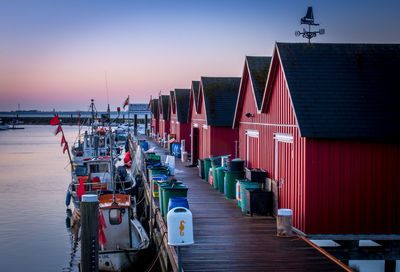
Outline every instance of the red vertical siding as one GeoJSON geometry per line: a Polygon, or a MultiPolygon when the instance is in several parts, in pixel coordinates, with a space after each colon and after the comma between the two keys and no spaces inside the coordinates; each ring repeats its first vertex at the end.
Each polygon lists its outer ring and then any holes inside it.
{"type": "Polygon", "coordinates": [[[209,126],[209,136],[208,134],[210,144],[208,144],[208,150],[204,157],[208,157],[211,155],[216,156],[231,154],[233,158],[235,154],[235,141],[238,141],[238,137],[239,129],[233,129],[230,127],[221,127],[209,126]]]}
{"type": "Polygon", "coordinates": [[[185,148],[186,152],[190,153],[191,151],[191,140],[190,133],[191,125],[188,123],[183,123],[179,122],[177,125],[177,137],[179,141],[184,140],[185,140],[185,148]]]}
{"type": "MultiPolygon", "coordinates": [[[[257,114],[254,97],[249,81],[242,99],[243,106],[239,116],[239,129],[240,157],[246,158],[246,131],[250,129],[259,131],[259,146],[260,156],[259,167],[268,171],[271,177],[283,182],[279,190],[280,198],[279,204],[281,208],[291,208],[293,212],[293,226],[308,234],[400,234],[400,208],[397,204],[400,193],[400,141],[392,142],[364,141],[360,140],[337,140],[307,139],[300,137],[282,69],[278,67],[277,72],[272,82],[271,95],[266,113],[257,114]],[[274,141],[274,133],[285,133],[293,136],[293,143],[274,141]],[[249,119],[243,115],[248,112],[255,115],[249,119]]],[[[257,156],[249,156],[249,164],[256,164],[257,156]]]]}
{"type": "Polygon", "coordinates": [[[154,132],[157,136],[159,132],[159,120],[154,118],[154,116],[152,113],[151,128],[154,128],[154,132]]]}
{"type": "Polygon", "coordinates": [[[257,137],[251,137],[247,136],[246,142],[247,140],[246,146],[247,150],[246,153],[247,167],[252,168],[259,168],[260,163],[260,159],[259,154],[260,153],[259,138],[257,137]]]}
{"type": "Polygon", "coordinates": [[[307,211],[310,216],[306,226],[306,233],[315,233],[372,234],[400,234],[400,210],[399,205],[394,205],[398,200],[400,193],[399,181],[400,177],[400,143],[371,142],[363,141],[307,139],[307,211]]]}
{"type": "Polygon", "coordinates": [[[304,159],[305,155],[305,139],[300,137],[282,69],[278,68],[271,95],[270,106],[267,113],[257,113],[256,103],[250,80],[246,81],[245,91],[243,95],[242,108],[239,113],[239,156],[245,160],[247,155],[246,143],[247,145],[246,130],[255,130],[259,132],[258,147],[259,145],[259,156],[254,155],[249,158],[249,165],[254,165],[267,171],[271,178],[275,178],[276,173],[277,180],[284,179],[285,182],[279,190],[280,198],[279,204],[281,208],[289,208],[293,210],[293,226],[304,231],[305,219],[305,163],[304,159]],[[284,133],[293,135],[293,143],[284,143],[280,142],[277,144],[278,150],[278,172],[275,173],[275,146],[274,133],[284,133]],[[248,112],[255,116],[249,118],[244,115],[248,112]]]}
{"type": "Polygon", "coordinates": [[[192,147],[197,150],[199,158],[202,159],[202,141],[203,143],[202,134],[202,129],[203,125],[206,125],[206,122],[205,111],[203,110],[198,113],[196,107],[195,108],[195,103],[193,95],[194,94],[193,89],[191,90],[190,99],[189,115],[190,125],[190,129],[189,134],[191,130],[191,129],[197,126],[199,130],[199,134],[198,145],[192,147]]]}

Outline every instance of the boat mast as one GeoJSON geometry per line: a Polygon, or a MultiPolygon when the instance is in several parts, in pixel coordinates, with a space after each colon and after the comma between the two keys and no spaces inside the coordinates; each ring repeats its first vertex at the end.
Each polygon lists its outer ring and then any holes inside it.
{"type": "Polygon", "coordinates": [[[91,129],[91,133],[89,141],[90,143],[91,148],[90,149],[92,158],[94,155],[94,145],[93,141],[94,129],[94,119],[95,115],[94,106],[94,99],[91,99],[91,103],[90,105],[92,116],[91,129]]]}
{"type": "Polygon", "coordinates": [[[90,106],[92,114],[92,118],[91,129],[91,133],[93,136],[94,128],[94,118],[95,114],[94,109],[94,99],[91,99],[91,104],[90,106]]]}
{"type": "Polygon", "coordinates": [[[116,185],[114,181],[114,177],[113,162],[113,147],[112,134],[111,117],[110,110],[110,106],[108,103],[108,110],[107,108],[108,113],[109,129],[109,133],[110,151],[111,167],[110,171],[111,177],[111,183],[113,187],[113,203],[116,203],[115,197],[116,185]]]}

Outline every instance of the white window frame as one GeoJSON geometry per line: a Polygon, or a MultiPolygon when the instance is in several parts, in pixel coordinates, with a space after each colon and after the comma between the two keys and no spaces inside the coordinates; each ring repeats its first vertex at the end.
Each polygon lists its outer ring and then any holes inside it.
{"type": "MultiPolygon", "coordinates": [[[[249,129],[247,130],[246,131],[246,167],[250,166],[249,165],[249,139],[250,137],[259,139],[259,131],[257,130],[253,130],[249,129]]],[[[259,150],[258,151],[259,153],[259,150]]]]}

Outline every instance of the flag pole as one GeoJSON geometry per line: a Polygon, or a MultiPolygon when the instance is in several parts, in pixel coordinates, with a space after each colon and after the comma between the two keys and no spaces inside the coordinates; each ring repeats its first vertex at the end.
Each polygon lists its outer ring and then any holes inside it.
{"type": "MultiPolygon", "coordinates": [[[[73,168],[73,164],[72,159],[70,152],[69,146],[67,140],[65,144],[66,146],[67,144],[67,150],[69,159],[71,166],[71,168],[73,168]]],[[[61,123],[60,124],[62,135],[65,139],[65,137],[64,132],[62,128],[61,123]]]]}

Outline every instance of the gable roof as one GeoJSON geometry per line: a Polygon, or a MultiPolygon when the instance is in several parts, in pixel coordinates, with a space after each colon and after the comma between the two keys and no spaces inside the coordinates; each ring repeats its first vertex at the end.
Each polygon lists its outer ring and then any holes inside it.
{"type": "Polygon", "coordinates": [[[160,114],[162,114],[163,121],[164,120],[169,120],[169,114],[168,110],[169,102],[169,95],[160,95],[160,99],[159,97],[160,103],[160,110],[161,110],[160,114]]]}
{"type": "Polygon", "coordinates": [[[175,89],[175,98],[176,106],[177,118],[178,122],[185,123],[189,122],[188,121],[189,106],[190,98],[190,89],[175,89]]]}
{"type": "Polygon", "coordinates": [[[201,77],[201,86],[204,102],[206,112],[207,124],[211,126],[232,126],[234,113],[235,111],[237,99],[240,83],[240,77],[201,77]]]}
{"type": "Polygon", "coordinates": [[[246,56],[245,60],[244,67],[239,90],[238,99],[236,106],[234,117],[234,122],[233,127],[237,128],[239,124],[239,119],[242,109],[243,105],[243,101],[247,86],[249,80],[250,80],[252,88],[251,87],[257,111],[259,113],[261,113],[262,102],[265,90],[265,87],[271,62],[271,57],[259,56],[246,56]]]}
{"type": "Polygon", "coordinates": [[[198,99],[199,95],[200,81],[192,81],[192,86],[194,98],[195,104],[194,103],[195,108],[196,113],[197,111],[198,99]]]}
{"type": "Polygon", "coordinates": [[[252,84],[255,98],[258,110],[260,110],[262,105],[262,100],[264,95],[265,87],[271,61],[271,57],[257,56],[246,56],[246,60],[249,72],[249,74],[252,84]]]}
{"type": "Polygon", "coordinates": [[[170,95],[169,99],[170,99],[169,103],[169,107],[172,113],[173,113],[175,104],[175,98],[174,91],[170,91],[170,95]]]}
{"type": "MultiPolygon", "coordinates": [[[[285,76],[290,96],[300,132],[302,137],[331,138],[377,138],[400,137],[400,90],[398,80],[400,73],[400,45],[394,44],[315,44],[293,43],[276,43],[274,58],[279,59],[285,76]]],[[[263,102],[263,113],[267,109],[272,88],[274,75],[278,69],[274,69],[274,73],[270,73],[263,102]]]]}
{"type": "Polygon", "coordinates": [[[151,102],[151,112],[153,113],[154,117],[154,119],[158,119],[159,118],[158,113],[158,99],[152,99],[151,102]]]}

